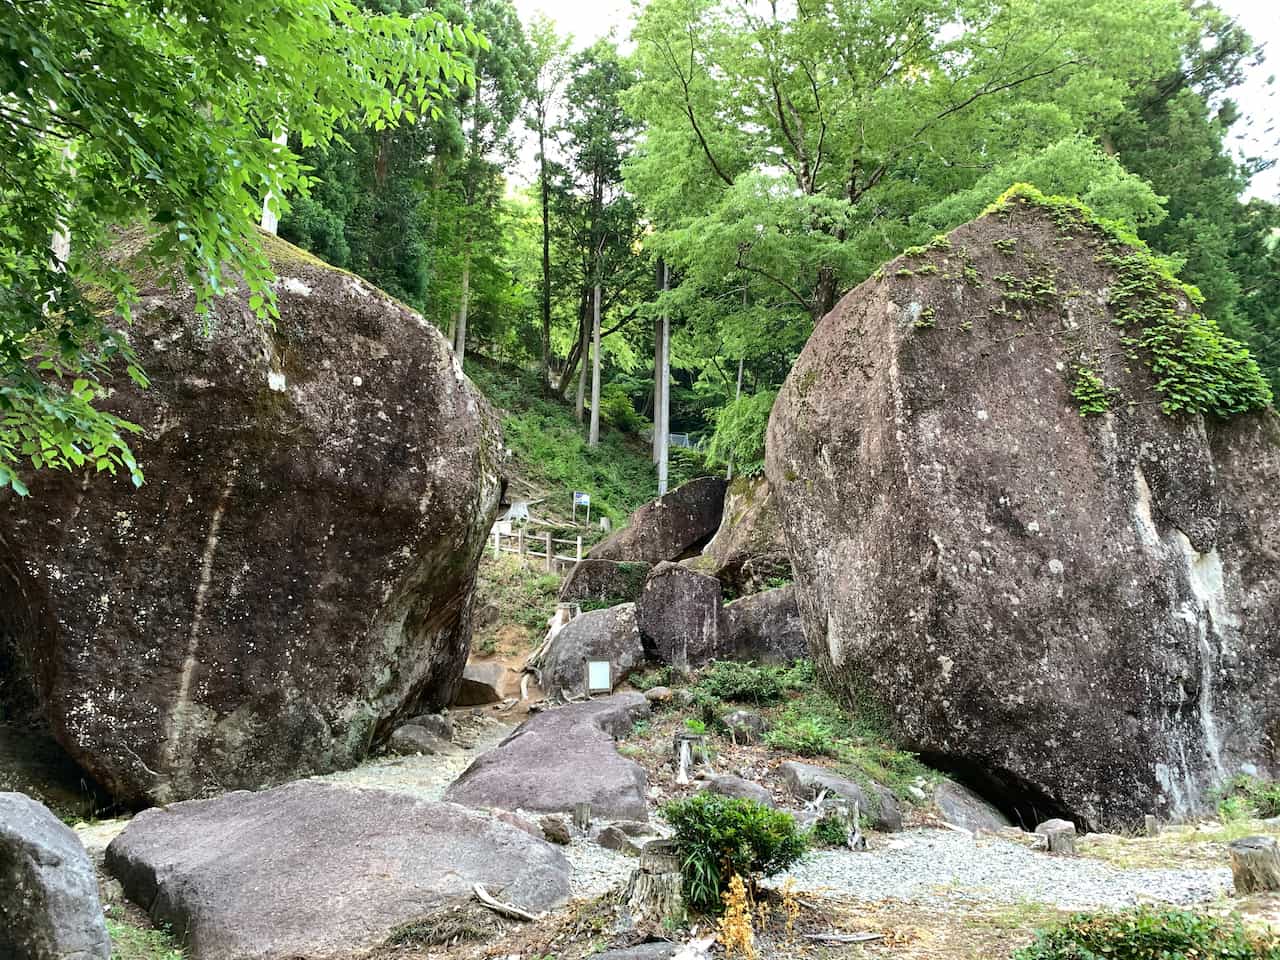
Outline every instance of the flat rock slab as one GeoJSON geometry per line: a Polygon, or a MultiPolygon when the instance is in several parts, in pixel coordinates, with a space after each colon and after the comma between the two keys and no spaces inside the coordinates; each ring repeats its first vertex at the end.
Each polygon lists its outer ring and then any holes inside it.
{"type": "Polygon", "coordinates": [[[649,717],[649,704],[641,693],[623,693],[599,700],[568,705],[533,716],[493,750],[477,759],[447,790],[444,799],[469,806],[547,813],[571,812],[577,803],[590,802],[593,818],[647,820],[646,788],[647,780],[643,767],[618,755],[613,740],[628,733],[636,721],[649,717]]]}
{"type": "Polygon", "coordinates": [[[92,862],[74,832],[42,804],[20,793],[0,793],[0,958],[23,960],[107,960],[112,950],[100,904],[97,881],[92,862]]]}
{"type": "Polygon", "coordinates": [[[108,848],[105,868],[121,882],[128,897],[181,936],[193,960],[287,960],[341,956],[375,947],[402,925],[423,920],[473,899],[472,886],[478,882],[500,899],[534,912],[557,907],[569,898],[571,865],[557,849],[508,824],[452,804],[428,802],[384,791],[350,789],[313,781],[302,781],[259,793],[235,792],[210,800],[189,801],[141,812],[108,848]]]}

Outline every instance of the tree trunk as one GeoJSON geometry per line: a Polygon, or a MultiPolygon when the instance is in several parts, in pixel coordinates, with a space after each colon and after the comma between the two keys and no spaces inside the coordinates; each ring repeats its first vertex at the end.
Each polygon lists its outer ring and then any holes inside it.
{"type": "Polygon", "coordinates": [[[469,299],[470,259],[470,240],[464,242],[464,254],[461,284],[461,290],[455,340],[455,354],[459,363],[462,364],[465,354],[469,299]]]}
{"type": "Polygon", "coordinates": [[[837,276],[832,268],[825,266],[819,269],[811,313],[812,320],[815,324],[828,314],[835,307],[837,292],[837,276]]]}
{"type": "Polygon", "coordinates": [[[1237,895],[1244,895],[1256,892],[1280,890],[1280,846],[1274,838],[1262,836],[1251,836],[1234,841],[1229,846],[1234,888],[1237,895]]]}
{"type": "Polygon", "coordinates": [[[580,425],[583,421],[585,409],[584,405],[587,371],[586,355],[588,348],[588,342],[589,329],[584,319],[580,329],[579,354],[579,372],[575,402],[575,416],[580,425]]]}
{"type": "Polygon", "coordinates": [[[588,443],[589,447],[597,447],[599,442],[601,355],[601,299],[602,293],[597,272],[597,279],[593,293],[593,323],[591,411],[588,443]]]}
{"type": "Polygon", "coordinates": [[[551,318],[550,265],[549,202],[549,188],[545,152],[545,121],[539,124],[539,149],[542,225],[542,293],[541,312],[542,334],[542,382],[545,389],[551,383],[551,347],[550,342],[551,318]]]}

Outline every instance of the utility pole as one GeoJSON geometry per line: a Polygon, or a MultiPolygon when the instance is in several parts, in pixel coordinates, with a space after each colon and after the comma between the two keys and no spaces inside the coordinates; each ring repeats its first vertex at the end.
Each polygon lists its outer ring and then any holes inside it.
{"type": "MultiPolygon", "coordinates": [[[[261,226],[264,231],[272,235],[277,235],[278,231],[279,219],[277,213],[272,210],[271,204],[274,197],[273,193],[269,191],[264,199],[261,222],[261,226]]],[[[282,125],[278,133],[273,136],[272,142],[278,146],[284,146],[287,141],[287,128],[282,125]]]]}
{"type": "Polygon", "coordinates": [[[603,244],[603,238],[597,251],[594,289],[593,290],[593,343],[592,347],[593,361],[590,422],[588,446],[593,448],[597,446],[599,441],[601,355],[601,300],[602,296],[600,275],[603,244]]]}
{"type": "MultiPolygon", "coordinates": [[[[664,495],[667,491],[668,477],[668,460],[670,427],[669,422],[669,371],[670,319],[665,307],[661,315],[661,353],[660,376],[662,390],[658,428],[660,432],[658,462],[658,496],[664,495]]],[[[664,293],[669,289],[669,268],[663,260],[662,267],[662,289],[664,293]]]]}

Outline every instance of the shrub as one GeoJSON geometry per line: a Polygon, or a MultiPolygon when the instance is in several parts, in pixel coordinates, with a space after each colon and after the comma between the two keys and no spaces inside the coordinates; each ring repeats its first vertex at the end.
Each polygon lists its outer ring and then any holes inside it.
{"type": "Polygon", "coordinates": [[[699,689],[720,700],[734,702],[748,702],[760,705],[775,704],[783,698],[785,691],[785,670],[778,667],[757,665],[732,661],[722,661],[714,663],[698,682],[699,689]]]}
{"type": "Polygon", "coordinates": [[[670,685],[672,678],[672,672],[670,667],[662,667],[630,675],[629,680],[630,684],[639,691],[644,692],[655,687],[670,685]]]}
{"type": "Polygon", "coordinates": [[[1251,817],[1266,818],[1280,816],[1280,782],[1260,779],[1246,775],[1238,775],[1219,789],[1217,808],[1219,816],[1225,823],[1251,817]]]}
{"type": "Polygon", "coordinates": [[[787,716],[765,735],[765,742],[774,748],[807,757],[838,756],[838,745],[835,730],[825,718],[787,716]]]}
{"type": "Polygon", "coordinates": [[[811,832],[812,843],[826,847],[844,847],[848,841],[847,826],[837,817],[829,813],[823,815],[816,823],[811,832]]]}
{"type": "Polygon", "coordinates": [[[1280,941],[1251,936],[1240,923],[1207,916],[1184,910],[1143,907],[1118,913],[1077,914],[1056,928],[1039,932],[1033,944],[1016,952],[1012,960],[1190,960],[1280,960],[1280,941]]]}
{"type": "Polygon", "coordinates": [[[772,809],[755,801],[704,792],[687,799],[671,801],[663,807],[663,813],[674,831],[673,838],[681,859],[685,898],[690,907],[701,912],[718,912],[722,906],[722,894],[732,876],[739,875],[753,887],[759,876],[771,876],[789,867],[802,857],[807,847],[806,835],[798,829],[791,814],[772,809]]]}

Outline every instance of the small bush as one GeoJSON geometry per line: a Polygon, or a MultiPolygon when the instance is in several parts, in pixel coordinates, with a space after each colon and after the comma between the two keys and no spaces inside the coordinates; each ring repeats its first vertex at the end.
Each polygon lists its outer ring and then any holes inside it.
{"type": "Polygon", "coordinates": [[[1280,942],[1251,935],[1238,923],[1183,910],[1142,907],[1118,913],[1078,914],[1054,929],[1039,932],[1033,944],[1016,952],[1012,960],[1191,960],[1280,960],[1280,942]]]}
{"type": "Polygon", "coordinates": [[[811,832],[811,837],[814,844],[826,847],[844,847],[849,839],[846,826],[839,818],[831,814],[824,814],[816,823],[811,832]]]}
{"type": "Polygon", "coordinates": [[[658,686],[669,686],[672,679],[672,672],[670,667],[663,667],[634,674],[629,677],[630,684],[636,689],[643,692],[658,686]]]}
{"type": "Polygon", "coordinates": [[[731,661],[722,661],[714,663],[698,682],[697,687],[721,701],[742,702],[764,705],[776,703],[782,699],[787,689],[784,682],[786,670],[775,666],[758,666],[754,664],[731,661]]]}
{"type": "Polygon", "coordinates": [[[673,838],[681,858],[685,898],[690,907],[701,912],[718,912],[722,906],[722,894],[732,876],[740,875],[753,887],[759,877],[773,875],[789,867],[802,857],[807,848],[806,835],[798,829],[791,814],[774,810],[754,801],[704,792],[687,799],[672,801],[664,806],[663,813],[674,831],[673,838]]]}
{"type": "Polygon", "coordinates": [[[829,756],[833,757],[839,754],[836,732],[826,719],[819,717],[786,717],[765,735],[765,742],[776,749],[808,757],[829,756]]]}

